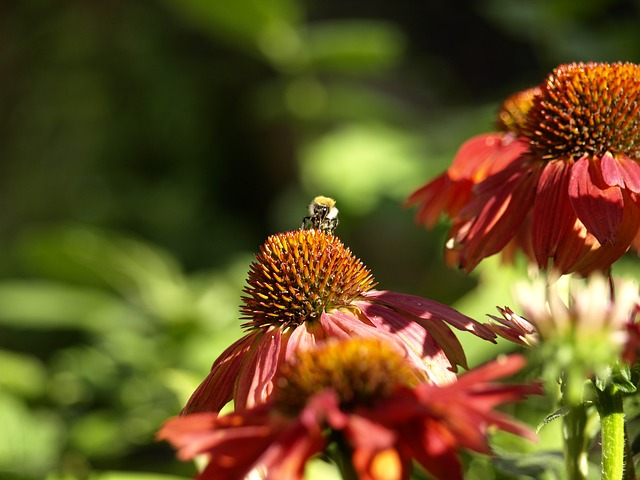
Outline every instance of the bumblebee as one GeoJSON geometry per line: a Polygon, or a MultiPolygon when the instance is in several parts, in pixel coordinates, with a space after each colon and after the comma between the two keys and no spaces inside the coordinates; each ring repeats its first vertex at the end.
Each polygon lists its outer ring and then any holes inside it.
{"type": "Polygon", "coordinates": [[[309,216],[304,217],[301,228],[306,230],[311,229],[317,229],[333,235],[333,233],[338,224],[338,209],[335,207],[336,201],[330,197],[320,196],[316,196],[308,206],[309,216]]]}

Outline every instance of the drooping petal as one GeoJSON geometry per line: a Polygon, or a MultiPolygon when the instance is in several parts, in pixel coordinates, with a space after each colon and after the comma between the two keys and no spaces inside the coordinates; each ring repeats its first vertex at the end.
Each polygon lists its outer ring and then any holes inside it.
{"type": "Polygon", "coordinates": [[[571,204],[568,193],[571,170],[564,161],[551,161],[544,167],[538,183],[535,204],[533,208],[531,231],[534,254],[539,266],[545,268],[550,258],[555,256],[558,243],[575,222],[576,215],[571,204]]]}
{"type": "Polygon", "coordinates": [[[407,205],[418,205],[418,211],[416,215],[416,221],[430,228],[434,226],[442,214],[453,217],[472,199],[472,189],[475,184],[482,181],[488,176],[503,169],[526,151],[526,144],[512,133],[497,132],[479,135],[468,140],[461,146],[448,170],[411,194],[405,203],[407,205]]]}
{"type": "Polygon", "coordinates": [[[407,198],[406,205],[418,205],[418,210],[415,217],[417,222],[431,228],[436,224],[442,214],[453,216],[467,203],[471,196],[471,191],[473,184],[470,180],[463,179],[458,181],[452,181],[447,172],[445,172],[427,184],[417,190],[407,198]]]}
{"type": "Polygon", "coordinates": [[[597,252],[602,248],[600,244],[594,236],[588,233],[582,222],[576,218],[573,227],[560,239],[556,249],[553,266],[553,271],[561,275],[566,273],[573,272],[582,273],[575,267],[580,263],[585,262],[589,263],[587,257],[593,252],[597,252]]]}
{"type": "Polygon", "coordinates": [[[455,440],[448,430],[440,422],[427,419],[419,430],[413,429],[403,432],[403,443],[409,447],[416,461],[420,464],[435,478],[439,480],[463,480],[462,466],[458,455],[455,449],[455,440]]]}
{"type": "Polygon", "coordinates": [[[576,240],[576,242],[585,242],[582,251],[568,271],[572,271],[584,276],[588,275],[594,271],[605,271],[627,251],[634,238],[637,236],[640,228],[640,209],[630,197],[633,195],[623,190],[623,200],[625,205],[621,227],[616,244],[600,246],[596,239],[587,233],[586,241],[584,237],[576,240]]]}
{"type": "Polygon", "coordinates": [[[344,429],[345,434],[351,446],[371,450],[384,450],[393,446],[396,442],[399,434],[394,430],[379,422],[373,421],[365,416],[361,416],[357,414],[353,414],[348,417],[348,422],[344,429]]]}
{"type": "Polygon", "coordinates": [[[454,182],[465,179],[472,180],[474,184],[483,180],[488,176],[504,168],[527,150],[526,144],[522,142],[513,134],[500,132],[477,135],[465,142],[458,151],[448,171],[449,176],[454,182]]]}
{"type": "Polygon", "coordinates": [[[371,290],[362,295],[366,298],[374,299],[385,304],[390,307],[400,309],[414,316],[427,321],[435,319],[439,319],[460,330],[469,332],[486,340],[492,340],[496,338],[495,334],[484,325],[448,306],[435,301],[412,295],[390,291],[380,290],[371,290]]]}
{"type": "Polygon", "coordinates": [[[621,226],[624,208],[624,204],[620,188],[607,186],[602,179],[597,169],[588,156],[583,156],[572,166],[569,188],[570,199],[577,216],[589,232],[598,240],[601,245],[616,244],[621,226]]]}
{"type": "Polygon", "coordinates": [[[477,185],[475,192],[476,197],[459,213],[460,221],[452,227],[451,235],[453,242],[446,247],[457,254],[455,258],[460,267],[469,273],[482,259],[497,253],[509,243],[523,224],[534,202],[537,180],[539,176],[539,168],[530,168],[525,165],[527,161],[523,158],[477,185]],[[465,222],[466,217],[471,220],[465,222]]]}
{"type": "Polygon", "coordinates": [[[166,440],[179,450],[179,458],[186,460],[205,453],[209,459],[207,467],[197,476],[197,480],[232,480],[244,477],[260,463],[260,457],[286,427],[287,423],[269,415],[269,409],[256,409],[249,415],[231,414],[219,417],[211,413],[202,413],[183,416],[169,420],[158,433],[158,439],[166,440]]]}
{"type": "Polygon", "coordinates": [[[168,440],[178,451],[178,457],[182,460],[189,460],[210,448],[218,441],[220,436],[212,430],[218,417],[217,413],[207,412],[205,413],[198,413],[180,417],[175,417],[167,420],[158,432],[156,436],[157,440],[168,440]]]}
{"type": "Polygon", "coordinates": [[[252,334],[243,337],[226,349],[215,361],[209,374],[192,395],[180,415],[198,412],[218,411],[231,400],[240,369],[246,355],[254,341],[258,340],[256,334],[252,334]]]}
{"type": "Polygon", "coordinates": [[[604,182],[609,186],[616,186],[628,189],[635,193],[640,193],[640,166],[637,161],[632,160],[627,156],[623,154],[618,154],[614,157],[610,152],[606,152],[601,159],[601,166],[604,182]]]}
{"type": "Polygon", "coordinates": [[[322,327],[321,322],[305,322],[292,329],[292,331],[287,331],[285,335],[286,347],[282,353],[284,356],[284,361],[290,361],[295,355],[297,351],[304,351],[316,347],[321,342],[327,338],[327,333],[322,327]]]}
{"type": "Polygon", "coordinates": [[[448,387],[454,390],[469,388],[475,385],[480,385],[484,383],[510,376],[516,373],[526,365],[526,359],[521,355],[509,355],[490,362],[475,368],[459,376],[459,383],[454,386],[448,387]]]}
{"type": "Polygon", "coordinates": [[[322,321],[326,321],[325,329],[329,332],[332,337],[347,339],[356,336],[367,338],[377,338],[395,345],[407,354],[407,360],[432,383],[443,384],[455,381],[455,375],[451,364],[441,346],[434,341],[423,328],[397,313],[374,304],[364,305],[360,302],[361,308],[366,310],[365,317],[371,322],[371,326],[364,324],[362,320],[348,313],[337,311],[324,315],[322,321]]]}
{"type": "MultiPolygon", "coordinates": [[[[297,419],[289,419],[287,428],[282,430],[260,457],[260,465],[264,468],[266,475],[265,480],[277,480],[282,479],[303,480],[305,463],[314,455],[325,450],[329,442],[325,434],[325,430],[327,419],[340,417],[343,413],[339,411],[339,400],[335,392],[331,390],[326,390],[310,397],[297,419]]],[[[275,421],[271,417],[270,422],[275,421]]]]}
{"type": "MultiPolygon", "coordinates": [[[[365,324],[360,318],[350,313],[346,313],[340,310],[334,310],[329,313],[325,312],[321,315],[320,320],[323,329],[327,334],[328,337],[334,338],[342,340],[358,336],[366,337],[371,336],[377,336],[378,332],[372,329],[373,324],[369,325],[365,324]]],[[[381,337],[387,336],[385,332],[381,337]]]]}
{"type": "Polygon", "coordinates": [[[424,328],[401,314],[381,305],[372,304],[363,307],[365,315],[382,331],[388,332],[390,337],[396,337],[404,345],[408,355],[408,360],[413,364],[415,368],[423,372],[430,383],[443,385],[455,381],[455,365],[461,365],[466,367],[466,359],[461,346],[455,337],[451,339],[448,345],[443,345],[439,342],[424,328]]]}
{"type": "Polygon", "coordinates": [[[514,264],[517,254],[520,250],[530,261],[535,261],[535,256],[533,248],[532,233],[532,212],[530,211],[521,222],[521,224],[513,238],[505,246],[500,253],[501,263],[504,264],[514,264]]]}
{"type": "Polygon", "coordinates": [[[273,381],[279,368],[282,345],[282,330],[278,328],[270,328],[259,335],[260,341],[254,344],[246,356],[240,370],[234,394],[235,410],[249,408],[264,403],[271,395],[273,391],[273,381]]]}
{"type": "MultiPolygon", "coordinates": [[[[639,230],[634,237],[631,244],[631,249],[635,251],[636,252],[640,252],[640,228],[639,230]]],[[[636,195],[632,195],[632,197],[639,197],[636,195]]],[[[634,202],[637,206],[637,202],[638,201],[634,202]]]]}

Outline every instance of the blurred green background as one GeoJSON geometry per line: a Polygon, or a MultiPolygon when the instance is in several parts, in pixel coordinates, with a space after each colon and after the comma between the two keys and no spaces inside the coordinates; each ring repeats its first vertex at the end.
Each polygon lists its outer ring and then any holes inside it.
{"type": "MultiPolygon", "coordinates": [[[[0,310],[0,479],[41,479],[155,480],[190,477],[194,466],[177,462],[168,446],[154,442],[154,433],[165,419],[177,413],[222,349],[240,336],[238,308],[247,268],[267,235],[298,227],[310,200],[319,193],[337,198],[341,221],[337,234],[372,271],[381,288],[422,295],[451,304],[479,319],[509,301],[508,286],[524,269],[506,269],[491,259],[469,278],[442,265],[441,253],[447,225],[428,232],[414,225],[413,212],[401,206],[408,193],[445,168],[465,138],[491,130],[498,105],[510,93],[537,83],[559,63],[581,60],[640,62],[640,2],[636,0],[552,0],[402,1],[200,0],[25,0],[0,2],[0,310]]],[[[495,356],[497,349],[469,343],[471,364],[495,356]]],[[[636,259],[630,259],[624,268],[638,275],[636,259]]],[[[468,478],[490,478],[471,469],[468,478]]]]}

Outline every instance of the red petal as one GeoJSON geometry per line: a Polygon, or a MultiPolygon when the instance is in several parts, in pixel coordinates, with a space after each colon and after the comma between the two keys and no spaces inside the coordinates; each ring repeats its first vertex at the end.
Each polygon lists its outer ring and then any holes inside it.
{"type": "Polygon", "coordinates": [[[407,360],[412,363],[414,367],[423,373],[430,383],[442,385],[455,381],[454,364],[466,366],[466,360],[463,349],[451,331],[447,329],[453,338],[446,339],[447,343],[441,343],[432,332],[435,328],[430,331],[407,317],[382,305],[370,304],[359,301],[359,305],[366,317],[370,319],[376,326],[378,331],[387,332],[393,343],[398,344],[408,355],[407,360]]]}
{"type": "MultiPolygon", "coordinates": [[[[640,226],[640,209],[632,199],[629,193],[623,190],[623,198],[625,206],[620,230],[616,244],[600,245],[594,237],[584,232],[584,228],[578,220],[577,227],[582,227],[582,231],[576,230],[566,237],[574,236],[564,248],[567,253],[575,258],[572,262],[557,263],[561,273],[576,272],[585,277],[594,271],[608,271],[611,265],[625,253],[637,237],[640,226]]],[[[560,249],[556,259],[560,259],[560,249]]]]}
{"type": "Polygon", "coordinates": [[[453,368],[439,345],[435,343],[433,338],[429,337],[423,327],[395,312],[378,305],[365,302],[355,302],[355,306],[359,307],[365,314],[359,317],[336,310],[330,313],[323,313],[320,320],[328,336],[343,339],[348,339],[356,336],[366,338],[377,338],[396,346],[402,351],[407,353],[409,361],[435,383],[445,384],[455,380],[455,374],[450,370],[453,368]],[[362,317],[366,318],[370,323],[363,322],[362,317]]]}
{"type": "Polygon", "coordinates": [[[603,245],[616,243],[622,222],[624,206],[620,187],[607,187],[595,167],[590,161],[589,156],[584,156],[574,164],[571,170],[571,178],[569,188],[570,199],[577,216],[591,234],[603,245]]]}
{"type": "Polygon", "coordinates": [[[412,295],[389,291],[384,291],[372,290],[364,294],[365,297],[380,301],[392,308],[401,309],[421,319],[425,320],[440,319],[460,330],[468,331],[486,340],[492,340],[496,338],[495,334],[486,326],[448,306],[432,300],[412,295]]]}
{"type": "Polygon", "coordinates": [[[463,480],[462,467],[454,445],[455,439],[451,438],[451,433],[437,421],[427,420],[422,425],[417,425],[412,429],[406,429],[401,442],[412,451],[415,460],[419,463],[435,478],[439,480],[463,480]]]}
{"type": "MultiPolygon", "coordinates": [[[[267,479],[278,479],[303,480],[305,463],[314,455],[326,449],[327,441],[322,434],[322,429],[316,425],[310,429],[301,423],[295,423],[274,440],[256,463],[265,468],[268,473],[267,479]]],[[[233,477],[237,479],[246,477],[233,477]]]]}
{"type": "Polygon", "coordinates": [[[355,336],[366,338],[378,338],[398,347],[402,352],[406,352],[408,361],[432,383],[446,384],[456,380],[452,365],[442,348],[426,331],[422,326],[387,308],[366,302],[357,302],[354,304],[362,310],[366,319],[372,323],[368,325],[353,315],[337,311],[327,314],[323,314],[321,321],[327,320],[325,329],[333,336],[346,339],[355,336]]]}
{"type": "Polygon", "coordinates": [[[483,180],[488,176],[501,170],[526,151],[527,147],[525,143],[520,141],[511,134],[499,133],[489,133],[476,136],[466,141],[457,152],[451,166],[448,170],[448,174],[453,181],[466,180],[472,180],[473,184],[483,180]]]}
{"type": "Polygon", "coordinates": [[[207,454],[210,461],[204,471],[197,476],[198,480],[231,480],[245,477],[256,465],[262,463],[260,459],[279,437],[286,423],[269,415],[269,409],[252,410],[248,415],[232,414],[221,417],[208,413],[194,414],[180,417],[168,421],[157,436],[161,439],[165,439],[179,450],[178,455],[181,460],[190,459],[199,454],[207,454]]]}
{"type": "Polygon", "coordinates": [[[477,136],[465,142],[460,148],[455,157],[451,166],[447,171],[414,192],[406,201],[407,205],[419,205],[416,221],[430,228],[434,226],[443,212],[450,217],[454,217],[472,198],[472,187],[477,183],[484,180],[488,176],[502,170],[526,151],[526,145],[511,134],[497,133],[490,133],[477,136]]]}
{"type": "Polygon", "coordinates": [[[546,268],[549,259],[555,255],[557,246],[560,240],[574,224],[576,216],[569,198],[568,189],[571,171],[563,161],[552,161],[545,166],[539,179],[532,219],[532,244],[536,260],[541,268],[546,268]]]}
{"type": "Polygon", "coordinates": [[[236,410],[247,408],[262,404],[271,396],[273,389],[273,381],[279,367],[283,341],[281,328],[273,327],[257,336],[260,340],[252,345],[251,351],[246,354],[235,385],[234,400],[234,406],[236,410]]]}
{"type": "Polygon", "coordinates": [[[287,362],[296,356],[296,351],[305,351],[309,349],[314,348],[320,343],[326,339],[327,333],[322,327],[321,322],[305,322],[291,331],[287,341],[287,345],[285,351],[281,353],[284,354],[283,361],[287,362]]]}
{"type": "Polygon", "coordinates": [[[350,445],[357,449],[364,449],[372,451],[384,450],[393,447],[397,440],[397,432],[378,421],[368,419],[364,416],[354,415],[348,416],[348,423],[345,429],[345,433],[350,445]]]}
{"type": "Polygon", "coordinates": [[[625,155],[617,155],[615,158],[611,153],[607,152],[601,159],[601,166],[604,182],[609,186],[617,186],[628,189],[635,193],[640,193],[640,165],[635,161],[629,158],[625,155]]]}
{"type": "Polygon", "coordinates": [[[515,374],[523,368],[526,364],[526,360],[523,355],[513,354],[508,356],[499,358],[466,372],[459,377],[459,381],[454,388],[468,388],[474,384],[496,380],[515,374]]]}
{"type": "Polygon", "coordinates": [[[536,166],[530,167],[526,165],[526,158],[514,164],[490,177],[476,187],[476,199],[460,212],[461,219],[467,218],[471,220],[465,224],[460,223],[452,228],[452,235],[455,241],[448,248],[459,251],[457,259],[461,267],[469,272],[483,259],[500,251],[510,242],[522,226],[533,204],[540,170],[536,166]]]}
{"type": "Polygon", "coordinates": [[[205,451],[219,441],[220,435],[212,430],[218,417],[215,413],[207,412],[172,418],[166,421],[156,436],[157,440],[165,440],[172,444],[173,447],[179,450],[178,456],[182,460],[188,460],[205,451]]]}
{"type": "Polygon", "coordinates": [[[320,318],[320,322],[328,337],[345,340],[355,336],[367,338],[368,337],[379,337],[383,340],[390,340],[390,336],[385,332],[375,328],[373,324],[365,323],[359,318],[350,313],[345,313],[339,310],[334,310],[329,313],[323,312],[320,318]]]}
{"type": "Polygon", "coordinates": [[[418,205],[418,211],[416,215],[416,222],[426,225],[429,229],[433,227],[443,213],[452,216],[458,213],[463,206],[468,202],[471,197],[472,182],[468,180],[453,181],[449,177],[447,173],[441,175],[416,191],[407,199],[406,205],[418,205]]]}
{"type": "Polygon", "coordinates": [[[249,334],[235,342],[222,353],[215,361],[209,374],[192,395],[180,414],[184,415],[197,412],[205,412],[210,411],[217,412],[232,399],[233,391],[244,358],[256,338],[256,334],[249,334]]]}

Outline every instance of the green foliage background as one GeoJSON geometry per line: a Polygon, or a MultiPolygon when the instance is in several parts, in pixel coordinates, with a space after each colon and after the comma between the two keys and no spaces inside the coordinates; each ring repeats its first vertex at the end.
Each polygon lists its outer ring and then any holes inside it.
{"type": "MultiPolygon", "coordinates": [[[[340,237],[372,270],[381,288],[422,295],[450,304],[479,319],[509,301],[509,286],[524,269],[508,269],[489,259],[469,278],[444,266],[440,258],[447,225],[428,233],[413,224],[413,212],[401,206],[408,193],[445,168],[465,138],[490,130],[499,103],[510,93],[537,83],[559,63],[582,60],[640,62],[640,2],[629,0],[543,0],[529,3],[515,0],[356,2],[284,0],[142,0],[133,1],[25,0],[0,3],[0,318],[0,478],[13,479],[167,480],[192,476],[193,466],[178,463],[167,446],[152,438],[163,420],[177,413],[221,350],[241,335],[237,310],[249,262],[267,235],[298,227],[310,199],[318,193],[335,197],[341,212],[340,237]]],[[[517,474],[494,472],[480,458],[469,462],[468,478],[556,478],[521,465],[517,474]]],[[[497,350],[465,339],[473,365],[496,355],[497,350]]],[[[508,437],[497,446],[510,454],[529,448],[508,437]]],[[[539,422],[549,405],[529,406],[528,422],[539,422]]],[[[536,449],[549,451],[558,445],[553,429],[536,449]]],[[[621,268],[637,276],[639,260],[630,257],[621,268]]],[[[310,470],[309,478],[330,478],[322,465],[310,470]]],[[[553,454],[542,461],[553,466],[553,454]]]]}

